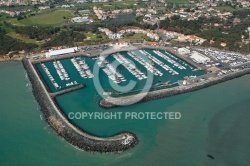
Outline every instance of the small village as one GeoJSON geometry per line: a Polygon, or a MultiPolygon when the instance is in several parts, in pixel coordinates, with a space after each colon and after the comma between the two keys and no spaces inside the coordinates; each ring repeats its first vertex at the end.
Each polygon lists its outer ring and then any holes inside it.
{"type": "Polygon", "coordinates": [[[83,0],[60,3],[56,1],[52,3],[45,0],[30,1],[28,7],[26,1],[20,0],[15,1],[11,0],[0,0],[0,20],[2,28],[7,32],[6,36],[11,37],[11,40],[18,40],[18,42],[24,42],[24,49],[20,50],[12,48],[6,48],[5,54],[11,53],[11,51],[18,52],[22,51],[39,53],[51,48],[58,49],[69,47],[68,43],[73,43],[70,46],[93,45],[99,45],[104,43],[115,42],[121,39],[128,40],[131,42],[140,42],[155,46],[175,46],[180,47],[193,46],[214,47],[221,49],[249,54],[248,47],[250,44],[250,23],[245,23],[249,15],[244,16],[247,18],[238,18],[241,14],[236,15],[234,11],[246,11],[250,8],[250,1],[230,0],[216,0],[188,1],[185,3],[174,3],[168,0],[118,1],[99,0],[91,1],[83,0]],[[15,31],[21,26],[28,28],[32,31],[43,26],[48,26],[59,27],[61,33],[66,26],[70,30],[74,31],[75,35],[80,34],[77,40],[73,39],[67,42],[63,41],[57,43],[53,42],[53,35],[42,39],[37,40],[37,35],[32,35],[22,32],[22,33],[15,31]],[[181,26],[182,22],[189,26],[187,28],[181,26]],[[54,22],[53,17],[62,17],[54,22]],[[39,21],[48,18],[47,23],[39,21]],[[235,36],[238,38],[233,41],[231,36],[235,36]],[[240,30],[235,34],[238,25],[240,30]],[[44,48],[43,45],[49,46],[44,48]],[[209,20],[213,21],[210,24],[209,20]],[[28,51],[27,47],[31,48],[28,51]]]}

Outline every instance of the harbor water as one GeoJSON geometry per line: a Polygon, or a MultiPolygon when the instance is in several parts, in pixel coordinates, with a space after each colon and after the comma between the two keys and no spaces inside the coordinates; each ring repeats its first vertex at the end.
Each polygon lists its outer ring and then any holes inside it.
{"type": "MultiPolygon", "coordinates": [[[[84,79],[83,83],[87,85],[84,89],[55,98],[65,113],[72,111],[117,111],[122,112],[126,111],[137,112],[141,111],[150,112],[148,111],[161,112],[165,111],[172,112],[180,112],[183,116],[178,120],[127,120],[123,119],[119,120],[77,120],[73,122],[81,128],[93,134],[100,136],[109,136],[125,130],[135,133],[138,137],[140,142],[136,147],[127,151],[117,154],[94,154],[81,151],[73,147],[54,133],[47,125],[42,116],[37,103],[34,98],[24,69],[20,62],[0,63],[0,76],[1,80],[0,85],[0,102],[1,106],[0,117],[0,131],[1,135],[0,140],[0,165],[10,166],[17,165],[66,165],[98,165],[102,166],[119,165],[166,165],[207,166],[214,165],[219,166],[238,165],[247,166],[250,162],[249,156],[250,152],[250,132],[249,128],[250,124],[250,114],[249,110],[250,106],[250,77],[246,76],[204,89],[194,92],[138,104],[126,107],[115,108],[110,110],[105,110],[99,107],[95,100],[95,94],[91,79],[84,79]],[[212,155],[214,159],[207,156],[212,155]]],[[[66,68],[70,76],[75,71],[66,68]]],[[[72,63],[66,60],[61,63],[72,63]]],[[[80,77],[76,81],[80,82],[80,77]]],[[[62,81],[62,86],[66,83],[62,81]]],[[[105,75],[104,79],[108,79],[105,75]]]]}

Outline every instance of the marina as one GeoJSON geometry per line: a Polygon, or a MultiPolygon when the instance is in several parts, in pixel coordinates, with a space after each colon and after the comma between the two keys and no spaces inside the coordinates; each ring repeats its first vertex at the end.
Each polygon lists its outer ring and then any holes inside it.
{"type": "Polygon", "coordinates": [[[127,59],[123,57],[120,53],[116,53],[118,54],[114,54],[113,57],[121,64],[132,74],[137,78],[140,80],[145,79],[148,77],[142,72],[133,64],[127,59]]]}
{"type": "MultiPolygon", "coordinates": [[[[136,82],[136,87],[128,94],[133,94],[140,91],[145,85],[146,81],[148,77],[147,72],[149,72],[156,76],[153,81],[152,90],[160,89],[175,86],[177,85],[178,80],[182,79],[187,76],[197,75],[198,76],[206,73],[203,71],[192,71],[191,68],[181,69],[176,66],[174,70],[171,66],[171,63],[165,59],[159,56],[150,49],[141,49],[137,50],[124,52],[112,53],[106,57],[102,56],[91,58],[79,56],[68,57],[68,55],[66,59],[55,60],[51,62],[45,62],[42,64],[46,65],[51,74],[54,78],[56,83],[59,88],[55,88],[55,85],[53,85],[49,78],[46,82],[48,85],[49,89],[55,92],[61,89],[69,88],[81,84],[91,86],[92,79],[95,75],[92,73],[94,65],[96,64],[102,72],[103,71],[104,75],[99,75],[102,82],[106,82],[106,78],[116,84],[126,85],[129,81],[135,78],[136,82]],[[69,74],[71,77],[69,80],[69,74]]],[[[112,87],[108,83],[104,85],[104,91],[108,92],[112,92],[112,96],[116,94],[123,95],[119,92],[114,91],[112,87]]],[[[44,71],[39,68],[43,68],[40,63],[37,63],[37,66],[43,77],[49,77],[44,71]]],[[[181,60],[177,59],[180,65],[186,63],[181,60]]],[[[127,96],[127,93],[123,94],[127,96]]]]}
{"type": "Polygon", "coordinates": [[[78,58],[72,58],[71,61],[81,76],[81,77],[86,78],[93,78],[94,76],[89,69],[89,68],[88,64],[84,61],[82,61],[80,57],[76,57],[78,58]]]}
{"type": "Polygon", "coordinates": [[[61,80],[69,80],[70,79],[68,74],[65,70],[61,62],[59,61],[54,61],[53,64],[57,72],[57,73],[59,76],[61,80]]]}
{"type": "Polygon", "coordinates": [[[164,54],[159,51],[154,50],[153,52],[159,56],[163,58],[173,65],[173,67],[178,67],[180,69],[185,69],[187,68],[183,66],[177,62],[173,60],[164,54]]]}
{"type": "Polygon", "coordinates": [[[174,59],[181,64],[182,64],[187,67],[188,67],[193,70],[194,68],[185,62],[181,60],[175,56],[174,56],[166,51],[164,51],[166,55],[167,55],[174,59]]]}
{"type": "MultiPolygon", "coordinates": [[[[205,65],[212,65],[218,63],[217,61],[205,61],[201,63],[203,59],[198,59],[206,55],[193,54],[189,56],[184,56],[178,55],[178,58],[172,58],[176,55],[172,53],[164,53],[164,50],[143,48],[124,51],[127,48],[123,48],[122,52],[118,49],[110,50],[105,54],[93,57],[76,57],[74,53],[72,56],[68,55],[64,59],[60,56],[60,61],[55,57],[53,61],[49,61],[43,64],[39,63],[33,63],[26,59],[23,59],[23,63],[31,80],[34,94],[42,109],[48,122],[56,132],[70,143],[78,148],[89,151],[98,152],[117,152],[126,150],[136,145],[138,140],[136,135],[130,132],[125,128],[120,133],[112,137],[108,134],[103,133],[98,136],[98,131],[88,130],[89,121],[84,121],[72,120],[72,124],[62,115],[69,115],[69,113],[77,113],[78,110],[86,111],[90,109],[106,109],[129,105],[172,96],[195,91],[239,77],[243,76],[250,73],[250,63],[245,65],[232,68],[221,68],[217,67],[209,68],[205,65]],[[91,73],[95,69],[100,71],[98,75],[98,80],[94,79],[86,79],[88,75],[87,70],[91,73]],[[63,89],[55,89],[55,85],[52,84],[53,78],[63,89]],[[154,76],[150,84],[146,78],[151,72],[154,76]],[[128,88],[126,86],[132,80],[136,80],[134,85],[128,88]],[[39,81],[40,78],[36,79],[37,75],[36,71],[42,76],[43,82],[39,81]],[[66,130],[62,130],[62,126],[58,126],[58,120],[64,126],[66,126],[66,130]],[[100,88],[92,81],[99,81],[102,88],[100,88]],[[86,132],[77,130],[80,128],[85,129],[87,128],[86,132]],[[197,67],[193,70],[188,64],[197,67]],[[68,133],[73,133],[73,137],[67,134],[68,133]],[[121,84],[115,88],[114,84],[121,84]],[[35,64],[38,70],[33,69],[35,64]],[[198,66],[192,64],[199,62],[198,66]],[[49,86],[43,86],[45,82],[49,86]],[[89,101],[93,104],[88,105],[89,101]],[[47,70],[43,68],[46,66],[47,70]],[[207,70],[201,70],[202,68],[207,70]]],[[[237,60],[231,62],[237,62],[237,60]]]]}
{"type": "Polygon", "coordinates": [[[46,64],[41,64],[42,67],[50,80],[53,85],[54,85],[55,89],[59,89],[62,87],[58,85],[58,82],[57,84],[54,78],[51,74],[49,70],[45,65],[46,64]]]}
{"type": "Polygon", "coordinates": [[[113,65],[109,64],[109,62],[102,56],[101,55],[98,59],[98,62],[97,63],[100,68],[106,73],[109,78],[110,79],[115,83],[117,84],[123,82],[127,81],[126,80],[125,77],[116,70],[113,65]]]}
{"type": "Polygon", "coordinates": [[[141,53],[145,55],[149,58],[154,62],[160,66],[167,71],[173,75],[177,75],[180,74],[176,71],[172,69],[172,68],[165,64],[161,61],[153,56],[149,53],[144,50],[139,50],[141,53]]]}
{"type": "Polygon", "coordinates": [[[136,55],[136,53],[134,53],[133,51],[131,52],[126,53],[130,56],[135,60],[145,67],[145,68],[153,74],[157,76],[159,75],[160,76],[164,75],[163,74],[162,72],[157,69],[148,62],[146,61],[142,58],[136,55]]]}

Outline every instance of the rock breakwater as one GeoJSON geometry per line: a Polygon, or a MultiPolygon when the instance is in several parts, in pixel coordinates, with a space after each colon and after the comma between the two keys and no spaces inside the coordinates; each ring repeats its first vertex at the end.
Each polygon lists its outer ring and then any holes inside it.
{"type": "Polygon", "coordinates": [[[47,122],[52,129],[61,137],[74,146],[82,150],[86,151],[102,153],[111,153],[124,151],[133,147],[139,142],[135,134],[129,132],[125,132],[119,133],[113,136],[105,138],[94,136],[87,133],[80,129],[71,122],[69,120],[55,103],[55,101],[51,98],[46,89],[40,78],[36,72],[34,68],[29,59],[23,58],[22,62],[27,72],[30,81],[32,85],[32,90],[35,97],[40,106],[40,108],[47,122]]]}

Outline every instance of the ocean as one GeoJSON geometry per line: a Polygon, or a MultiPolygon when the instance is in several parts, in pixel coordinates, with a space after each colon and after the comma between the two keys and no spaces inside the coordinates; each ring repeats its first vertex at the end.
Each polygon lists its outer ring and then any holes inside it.
{"type": "MultiPolygon", "coordinates": [[[[56,135],[47,125],[42,116],[37,103],[34,98],[24,69],[21,62],[8,62],[0,64],[0,132],[0,165],[7,166],[23,165],[27,166],[40,165],[66,165],[64,166],[91,165],[97,166],[128,165],[154,165],[159,166],[166,165],[173,166],[177,165],[194,166],[212,166],[210,165],[221,166],[235,165],[246,166],[250,164],[250,132],[249,128],[250,124],[250,83],[250,76],[246,76],[204,89],[194,92],[138,104],[126,107],[115,108],[108,111],[132,111],[136,112],[143,111],[156,111],[180,112],[183,116],[178,120],[85,120],[74,121],[74,123],[88,132],[101,136],[109,136],[124,130],[133,132],[139,137],[139,144],[134,148],[118,154],[95,154],[86,152],[76,149],[56,135]],[[207,156],[212,155],[214,159],[207,156]]],[[[89,93],[82,91],[78,92],[76,91],[56,98],[65,113],[73,110],[86,111],[104,111],[94,101],[92,97],[89,93]]]]}

